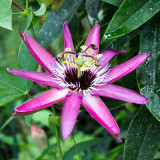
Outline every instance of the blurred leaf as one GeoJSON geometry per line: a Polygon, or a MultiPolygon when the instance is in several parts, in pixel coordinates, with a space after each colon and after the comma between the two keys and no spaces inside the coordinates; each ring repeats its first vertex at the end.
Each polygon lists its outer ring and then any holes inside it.
{"type": "Polygon", "coordinates": [[[29,115],[28,115],[24,117],[25,119],[26,124],[30,127],[31,125],[32,118],[33,114],[29,115]]]}
{"type": "Polygon", "coordinates": [[[5,70],[0,67],[0,106],[2,106],[28,93],[28,90],[27,92],[24,86],[23,79],[23,78],[13,75],[10,74],[5,70]]]}
{"type": "MultiPolygon", "coordinates": [[[[26,45],[23,41],[22,39],[20,46],[19,45],[18,60],[18,69],[22,70],[35,71],[37,70],[38,66],[38,64],[31,54],[29,52],[26,46],[26,45]]],[[[23,77],[23,82],[27,92],[28,91],[29,91],[33,83],[33,82],[24,78],[23,77]]],[[[27,30],[26,28],[25,32],[31,35],[31,34],[30,30],[27,30]]],[[[38,29],[36,28],[33,29],[36,31],[38,31],[38,29]]],[[[35,32],[36,36],[37,35],[36,33],[38,32],[35,32]]]]}
{"type": "MultiPolygon", "coordinates": [[[[108,140],[108,143],[110,139],[105,137],[106,138],[94,138],[94,139],[79,143],[77,145],[78,152],[81,152],[85,150],[90,148],[91,147],[95,145],[97,145],[104,142],[107,143],[108,140]]],[[[68,160],[72,158],[70,157],[72,157],[77,154],[77,153],[74,146],[71,148],[65,153],[63,158],[65,159],[63,160],[68,160]]]]}
{"type": "Polygon", "coordinates": [[[0,138],[1,144],[2,142],[7,144],[8,145],[12,146],[14,144],[13,139],[13,137],[11,136],[6,135],[2,133],[0,133],[0,138]]]}
{"type": "Polygon", "coordinates": [[[9,120],[6,120],[4,124],[0,127],[0,131],[1,131],[15,118],[12,116],[7,119],[9,120]]]}
{"type": "Polygon", "coordinates": [[[55,10],[61,7],[63,4],[65,0],[52,0],[53,2],[51,6],[51,9],[54,10],[55,10]]]}
{"type": "Polygon", "coordinates": [[[51,130],[51,131],[55,132],[56,131],[55,128],[56,126],[61,127],[61,117],[59,116],[51,115],[49,118],[49,127],[51,130]]]}
{"type": "Polygon", "coordinates": [[[48,154],[48,153],[52,153],[51,152],[55,154],[54,151],[55,144],[54,144],[52,145],[51,145],[44,150],[38,158],[35,159],[38,160],[42,160],[44,156],[48,154]]]}
{"type": "Polygon", "coordinates": [[[51,14],[47,19],[43,25],[40,31],[40,36],[41,44],[45,47],[46,47],[54,40],[55,40],[62,31],[62,27],[64,22],[66,21],[70,21],[73,16],[75,12],[78,8],[81,3],[81,0],[77,1],[73,0],[68,0],[66,1],[65,1],[62,7],[57,10],[52,12],[51,14]]]}
{"type": "Polygon", "coordinates": [[[160,124],[152,115],[145,106],[142,106],[132,121],[129,127],[125,143],[124,154],[124,160],[136,160],[134,159],[141,160],[149,160],[153,159],[154,155],[155,155],[159,148],[160,142],[160,124]]]}
{"type": "Polygon", "coordinates": [[[32,23],[33,15],[32,9],[31,8],[27,8],[26,10],[25,8],[25,12],[27,16],[27,27],[26,28],[28,29],[32,23]]]}
{"type": "Polygon", "coordinates": [[[119,7],[122,3],[124,0],[103,0],[103,1],[116,6],[119,7]]]}
{"type": "Polygon", "coordinates": [[[147,21],[157,13],[160,9],[160,1],[158,0],[141,0],[143,1],[135,0],[125,0],[113,17],[102,39],[102,43],[106,42],[107,41],[112,40],[128,33],[137,28],[147,21]]]}
{"type": "Polygon", "coordinates": [[[148,102],[147,106],[151,113],[159,120],[160,120],[160,74],[160,25],[159,27],[160,19],[156,17],[150,21],[145,25],[143,29],[143,33],[141,34],[140,49],[140,53],[144,53],[145,52],[149,53],[150,52],[149,49],[150,48],[152,52],[152,54],[137,70],[137,75],[139,87],[141,89],[141,93],[148,98],[148,102]]]}
{"type": "Polygon", "coordinates": [[[160,152],[159,152],[155,155],[154,159],[158,159],[159,160],[160,158],[160,152]]]}
{"type": "Polygon", "coordinates": [[[98,14],[99,0],[91,0],[93,1],[89,0],[86,0],[86,10],[89,15],[96,20],[98,20],[98,14]]]}
{"type": "Polygon", "coordinates": [[[12,12],[11,8],[12,0],[1,0],[0,5],[0,13],[1,11],[0,16],[0,26],[10,30],[12,30],[12,12]]]}
{"type": "Polygon", "coordinates": [[[39,123],[44,126],[47,126],[48,128],[48,118],[51,113],[52,115],[52,112],[46,109],[43,110],[35,113],[34,113],[32,118],[33,122],[38,123],[39,123]]]}
{"type": "Polygon", "coordinates": [[[36,16],[40,16],[44,15],[46,11],[46,7],[44,3],[42,3],[41,6],[37,11],[33,12],[36,16]]]}

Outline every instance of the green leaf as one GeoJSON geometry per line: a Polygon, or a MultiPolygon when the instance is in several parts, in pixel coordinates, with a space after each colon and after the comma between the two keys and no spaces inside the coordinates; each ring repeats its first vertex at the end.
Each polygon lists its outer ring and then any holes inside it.
{"type": "Polygon", "coordinates": [[[46,11],[46,7],[44,3],[42,3],[41,6],[37,11],[33,12],[36,16],[40,16],[44,15],[46,11]]]}
{"type": "Polygon", "coordinates": [[[89,0],[86,0],[86,10],[89,15],[96,20],[98,20],[98,14],[99,0],[91,0],[93,1],[89,0]]]}
{"type": "Polygon", "coordinates": [[[26,123],[30,128],[32,119],[33,114],[25,116],[25,121],[26,123]]]}
{"type": "Polygon", "coordinates": [[[73,0],[68,0],[66,1],[65,1],[62,7],[57,10],[52,12],[51,14],[45,22],[42,27],[40,31],[40,36],[41,44],[45,47],[46,47],[54,40],[59,36],[62,31],[62,27],[64,22],[66,21],[70,21],[74,14],[76,10],[77,10],[81,3],[81,0],[77,1],[73,0]]]}
{"type": "Polygon", "coordinates": [[[116,6],[119,7],[122,3],[124,0],[103,0],[103,1],[116,6]]]}
{"type": "Polygon", "coordinates": [[[113,17],[102,39],[102,43],[106,42],[107,41],[112,40],[132,31],[140,26],[147,21],[157,13],[160,9],[160,1],[158,0],[141,0],[143,1],[135,0],[125,0],[120,7],[113,17]]]}
{"type": "Polygon", "coordinates": [[[54,150],[55,146],[55,144],[51,145],[45,149],[43,151],[39,157],[35,159],[38,160],[43,160],[43,157],[47,155],[49,153],[55,154],[54,150]]]}
{"type": "MultiPolygon", "coordinates": [[[[22,39],[20,46],[19,45],[18,60],[18,69],[22,70],[35,71],[37,70],[38,66],[38,64],[31,54],[29,52],[27,48],[25,43],[24,43],[22,39]]],[[[24,78],[23,79],[24,85],[26,89],[26,91],[29,91],[33,83],[33,82],[24,78]]],[[[27,30],[26,28],[25,32],[31,35],[31,34],[30,30],[27,30]]],[[[35,32],[36,30],[35,34],[37,35],[38,28],[34,27],[35,32]]]]}
{"type": "Polygon", "coordinates": [[[25,88],[25,86],[24,88],[23,78],[13,75],[12,75],[5,70],[0,67],[0,106],[2,106],[22,96],[28,93],[25,88]]]}
{"type": "Polygon", "coordinates": [[[33,13],[31,8],[27,8],[26,10],[25,8],[25,12],[27,16],[27,29],[31,26],[33,18],[33,13]]]}
{"type": "Polygon", "coordinates": [[[48,118],[49,116],[52,112],[46,109],[42,109],[44,110],[34,113],[32,118],[33,122],[39,123],[44,126],[47,126],[48,128],[48,118]]]}
{"type": "Polygon", "coordinates": [[[148,102],[147,106],[151,113],[159,120],[160,120],[160,25],[159,27],[160,19],[156,17],[150,21],[144,26],[143,31],[141,35],[140,46],[140,53],[144,53],[145,52],[149,53],[150,52],[149,49],[151,49],[152,53],[152,54],[137,70],[137,75],[139,87],[141,89],[141,93],[148,98],[148,102]]]}
{"type": "Polygon", "coordinates": [[[0,26],[7,29],[12,30],[12,12],[11,8],[12,0],[1,0],[0,5],[0,13],[1,11],[0,16],[0,26]]]}
{"type": "Polygon", "coordinates": [[[51,130],[51,131],[55,132],[55,126],[61,127],[61,117],[59,116],[51,115],[49,118],[49,127],[51,130]]]}
{"type": "MultiPolygon", "coordinates": [[[[94,138],[94,139],[79,143],[77,145],[78,152],[81,152],[85,150],[90,148],[91,147],[95,145],[97,145],[104,142],[106,143],[110,141],[110,139],[108,138],[94,138]]],[[[65,159],[63,160],[68,160],[72,158],[70,157],[72,157],[77,154],[77,153],[74,146],[71,148],[65,153],[63,158],[65,159]]]]}
{"type": "Polygon", "coordinates": [[[125,143],[124,154],[124,160],[149,160],[153,159],[154,155],[155,155],[159,148],[160,142],[160,124],[152,115],[145,106],[142,106],[132,121],[129,127],[125,143]]]}

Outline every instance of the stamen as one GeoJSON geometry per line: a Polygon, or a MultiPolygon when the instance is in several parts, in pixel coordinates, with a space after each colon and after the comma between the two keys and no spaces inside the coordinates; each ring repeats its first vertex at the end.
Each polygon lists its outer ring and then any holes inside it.
{"type": "Polygon", "coordinates": [[[84,55],[82,56],[89,57],[90,57],[94,59],[96,61],[94,63],[96,67],[97,67],[101,66],[101,62],[95,57],[91,55],[84,55]]]}
{"type": "Polygon", "coordinates": [[[82,53],[84,53],[90,48],[94,49],[92,50],[97,50],[98,48],[98,46],[94,44],[90,44],[82,53]]]}
{"type": "Polygon", "coordinates": [[[67,51],[63,52],[57,55],[58,58],[63,59],[64,58],[64,54],[69,53],[74,55],[78,55],[79,53],[67,51]]]}

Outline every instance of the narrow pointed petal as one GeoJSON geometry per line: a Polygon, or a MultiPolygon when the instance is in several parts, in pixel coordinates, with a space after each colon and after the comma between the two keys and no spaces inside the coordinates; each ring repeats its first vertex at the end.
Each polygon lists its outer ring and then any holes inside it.
{"type": "Polygon", "coordinates": [[[67,139],[71,133],[75,125],[79,111],[82,100],[82,94],[77,93],[73,92],[70,92],[66,97],[65,102],[63,108],[61,123],[61,131],[63,139],[67,139]]]}
{"type": "Polygon", "coordinates": [[[85,108],[95,120],[96,120],[105,128],[110,132],[114,134],[118,134],[120,131],[116,122],[111,114],[108,109],[100,98],[95,96],[86,96],[82,99],[82,103],[85,108]]]}
{"type": "Polygon", "coordinates": [[[50,106],[51,105],[65,98],[68,92],[68,90],[66,89],[60,90],[54,89],[50,89],[52,90],[49,90],[36,97],[25,103],[16,108],[15,109],[15,113],[11,115],[16,116],[24,116],[34,113],[43,109],[50,106]]]}
{"type": "Polygon", "coordinates": [[[71,51],[74,52],[74,48],[72,39],[71,34],[69,29],[68,24],[66,21],[63,25],[63,50],[64,52],[66,48],[71,48],[71,51]]]}
{"type": "Polygon", "coordinates": [[[12,74],[28,79],[41,84],[53,87],[56,88],[61,89],[63,88],[55,83],[56,80],[55,80],[53,75],[49,73],[40,72],[28,71],[15,69],[13,70],[9,70],[7,67],[7,71],[12,74]]]}
{"type": "Polygon", "coordinates": [[[53,69],[55,59],[39,44],[29,35],[26,33],[24,33],[25,42],[27,47],[29,51],[35,59],[44,69],[50,73],[52,72],[52,67],[53,69]]]}
{"type": "Polygon", "coordinates": [[[116,55],[120,53],[120,54],[125,53],[126,53],[126,50],[107,50],[103,52],[102,55],[104,55],[100,58],[98,59],[102,62],[101,63],[100,69],[103,69],[107,64],[108,66],[108,64],[112,58],[116,55]]]}
{"type": "Polygon", "coordinates": [[[95,88],[99,90],[95,90],[93,94],[93,95],[98,96],[102,96],[116,99],[125,101],[130,103],[141,104],[146,104],[148,103],[148,99],[144,96],[132,90],[119,86],[112,84],[108,84],[101,86],[95,88]]]}
{"type": "Polygon", "coordinates": [[[99,27],[100,29],[99,24],[95,25],[94,27],[87,38],[86,41],[84,45],[89,46],[91,44],[93,44],[97,46],[98,48],[97,50],[94,50],[90,48],[93,53],[93,56],[97,55],[99,50],[99,29],[99,27]]]}
{"type": "Polygon", "coordinates": [[[115,67],[110,70],[107,78],[107,82],[111,82],[121,78],[126,75],[133,71],[134,70],[139,66],[148,58],[148,54],[147,53],[143,53],[141,54],[140,54],[136,56],[122,64],[115,67]]]}

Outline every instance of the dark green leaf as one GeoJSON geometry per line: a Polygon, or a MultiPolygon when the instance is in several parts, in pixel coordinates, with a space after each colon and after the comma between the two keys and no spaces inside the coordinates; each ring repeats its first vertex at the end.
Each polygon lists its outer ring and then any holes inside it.
{"type": "Polygon", "coordinates": [[[46,7],[44,3],[42,3],[41,6],[37,11],[33,12],[36,16],[40,16],[44,15],[46,11],[46,7]]]}
{"type": "Polygon", "coordinates": [[[99,0],[91,0],[93,1],[89,0],[86,0],[86,10],[89,15],[96,20],[98,20],[98,14],[99,0]]]}
{"type": "Polygon", "coordinates": [[[124,0],[103,0],[103,1],[116,6],[119,7],[123,1],[124,0]]]}
{"type": "MultiPolygon", "coordinates": [[[[22,41],[19,48],[18,57],[18,69],[23,70],[36,71],[38,67],[38,64],[33,57],[29,52],[24,42],[23,43],[23,39],[22,41]]],[[[25,79],[23,79],[23,82],[27,92],[28,91],[29,91],[33,83],[32,81],[25,79]]],[[[31,35],[31,34],[30,30],[25,30],[25,32],[31,35]]],[[[33,29],[36,31],[38,31],[38,29],[36,28],[33,29]]],[[[37,32],[34,33],[37,35],[37,32]]]]}
{"type": "Polygon", "coordinates": [[[107,41],[112,40],[128,33],[137,28],[147,21],[157,13],[160,9],[160,1],[158,0],[141,0],[143,1],[135,0],[125,0],[120,7],[113,17],[102,39],[102,43],[107,41]]]}
{"type": "MultiPolygon", "coordinates": [[[[81,152],[87,149],[88,149],[93,146],[104,142],[106,143],[111,141],[110,140],[107,136],[107,138],[94,138],[94,139],[79,143],[77,145],[78,152],[81,152]]],[[[74,146],[65,153],[63,158],[65,159],[63,160],[68,160],[72,158],[70,157],[72,157],[77,154],[77,153],[74,146]]]]}
{"type": "Polygon", "coordinates": [[[124,160],[149,160],[153,159],[154,156],[158,150],[160,143],[160,124],[152,115],[145,106],[142,106],[141,108],[132,121],[129,127],[125,143],[124,156],[124,160]]]}
{"type": "Polygon", "coordinates": [[[42,27],[40,31],[40,36],[41,44],[45,47],[46,47],[54,40],[55,40],[62,31],[62,27],[64,22],[66,21],[70,21],[74,14],[77,9],[81,3],[81,0],[77,1],[73,0],[69,0],[65,1],[62,7],[57,10],[52,12],[51,14],[45,22],[42,27]]]}
{"type": "Polygon", "coordinates": [[[10,30],[12,30],[12,12],[11,8],[12,0],[1,0],[0,5],[0,13],[1,11],[0,16],[0,26],[10,30]]]}
{"type": "Polygon", "coordinates": [[[20,97],[28,93],[25,88],[24,83],[23,78],[13,75],[10,74],[5,70],[0,67],[0,106],[2,106],[14,100],[15,99],[20,97]]]}
{"type": "Polygon", "coordinates": [[[160,19],[155,18],[150,21],[144,26],[143,31],[144,31],[141,35],[140,49],[140,53],[149,52],[147,53],[151,52],[148,50],[151,49],[152,53],[152,55],[137,69],[137,73],[139,86],[141,90],[141,93],[147,97],[149,101],[149,102],[147,105],[148,108],[157,119],[160,120],[160,25],[159,27],[160,19]]]}

